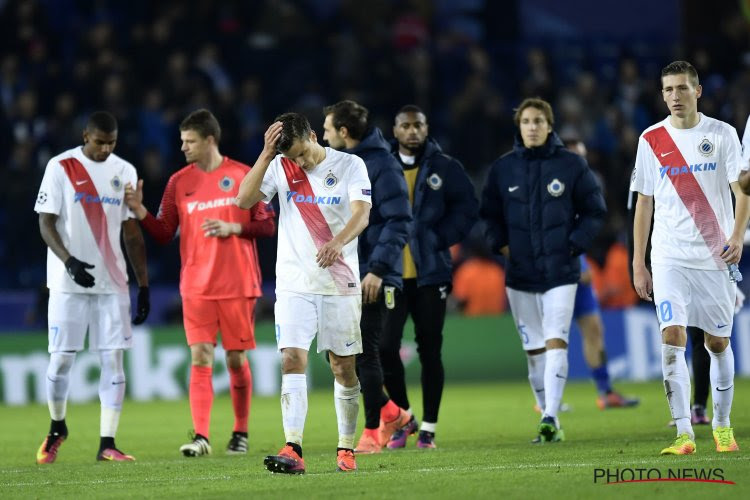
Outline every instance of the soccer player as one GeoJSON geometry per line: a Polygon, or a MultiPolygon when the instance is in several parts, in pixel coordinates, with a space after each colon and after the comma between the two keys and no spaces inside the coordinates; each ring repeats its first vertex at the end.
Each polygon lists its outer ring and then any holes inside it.
{"type": "Polygon", "coordinates": [[[566,149],[554,129],[554,116],[550,104],[540,98],[527,98],[517,108],[514,118],[518,130],[513,151],[502,156],[492,165],[483,194],[481,215],[487,225],[486,234],[491,249],[506,257],[506,288],[511,311],[527,356],[530,383],[539,407],[543,410],[537,438],[532,442],[556,442],[565,439],[557,416],[568,372],[568,338],[580,273],[579,255],[589,246],[602,226],[606,209],[601,190],[584,158],[566,149]]]}
{"type": "MultiPolygon", "coordinates": [[[[607,365],[607,356],[604,343],[604,329],[597,298],[591,284],[591,271],[585,256],[580,255],[581,274],[576,293],[573,317],[582,335],[582,344],[584,357],[596,385],[598,394],[596,404],[602,410],[609,408],[621,408],[638,406],[639,399],[626,397],[616,391],[612,387],[607,365]]],[[[577,139],[565,139],[564,144],[569,150],[580,155],[585,159],[587,155],[587,149],[584,143],[577,139]]]]}
{"type": "Polygon", "coordinates": [[[362,352],[360,325],[362,295],[357,254],[357,237],[368,225],[371,203],[371,187],[364,162],[357,156],[322,147],[306,118],[298,113],[287,113],[278,117],[265,133],[263,149],[253,168],[243,179],[237,201],[240,207],[249,208],[262,200],[270,201],[278,192],[280,201],[279,241],[277,250],[275,321],[277,343],[282,359],[281,408],[286,444],[277,455],[267,456],[264,462],[269,471],[296,474],[306,471],[301,447],[307,408],[307,386],[305,373],[310,345],[316,336],[318,353],[326,350],[334,377],[334,398],[339,434],[336,464],[340,471],[354,471],[357,467],[353,451],[359,402],[360,385],[356,374],[355,357],[362,352]]]}
{"type": "Polygon", "coordinates": [[[234,203],[239,184],[250,167],[222,155],[219,150],[221,128],[213,113],[203,108],[189,114],[180,125],[181,148],[188,164],[171,176],[165,189],[157,217],[152,216],[142,203],[142,179],[135,185],[126,185],[126,201],[149,234],[162,244],[172,241],[179,228],[181,263],[180,285],[185,333],[191,353],[189,396],[194,435],[193,441],[179,447],[184,456],[193,457],[210,454],[210,419],[213,400],[212,374],[217,333],[220,332],[230,379],[230,392],[234,414],[234,428],[226,450],[227,454],[246,454],[248,445],[248,422],[252,392],[252,378],[246,351],[255,348],[254,329],[254,309],[257,298],[261,296],[261,280],[255,238],[272,236],[275,228],[272,209],[261,203],[250,211],[240,210],[234,203]]]}
{"type": "Polygon", "coordinates": [[[674,61],[661,71],[662,95],[671,115],[646,129],[640,137],[630,190],[638,192],[633,229],[634,254],[633,261],[634,288],[642,299],[654,301],[662,335],[662,366],[666,396],[677,430],[677,436],[673,444],[663,449],[662,454],[693,454],[696,448],[690,417],[690,379],[685,358],[686,326],[695,326],[703,330],[705,343],[711,357],[710,374],[713,404],[713,434],[717,451],[727,452],[739,450],[729,421],[733,395],[734,359],[729,339],[732,328],[736,289],[727,268],[740,260],[750,206],[737,181],[743,167],[739,142],[735,129],[729,125],[698,112],[697,105],[702,91],[695,68],[685,61],[674,61]],[[652,277],[645,265],[645,247],[649,232],[652,213],[654,222],[651,257],[652,277]],[[733,214],[731,192],[735,194],[736,204],[733,214]]]}
{"type": "Polygon", "coordinates": [[[409,421],[410,416],[389,399],[383,390],[383,373],[379,354],[381,334],[387,309],[393,307],[395,291],[402,288],[401,255],[408,236],[411,219],[411,211],[406,183],[400,165],[390,153],[390,146],[377,127],[368,127],[368,110],[354,101],[346,100],[324,108],[324,138],[332,148],[359,156],[365,163],[372,186],[372,201],[373,205],[368,226],[359,238],[358,251],[363,298],[361,323],[362,353],[357,355],[356,364],[362,391],[365,415],[365,427],[355,449],[356,453],[380,453],[386,444],[381,438],[379,429],[381,422],[399,428],[409,421]]]}
{"type": "Polygon", "coordinates": [[[124,184],[138,179],[134,166],[113,153],[118,137],[117,121],[109,112],[97,111],[89,117],[83,133],[84,145],[57,155],[48,162],[35,205],[42,238],[48,247],[47,266],[47,285],[50,290],[48,312],[50,361],[47,371],[47,394],[51,423],[49,433],[36,454],[37,464],[50,464],[54,462],[60,447],[69,435],[65,419],[71,371],[77,352],[82,350],[87,333],[89,349],[98,353],[101,368],[99,390],[101,404],[100,441],[97,461],[134,461],[133,457],[122,452],[114,444],[121,413],[126,381],[123,365],[123,350],[131,347],[130,304],[126,266],[120,242],[121,234],[139,286],[137,313],[132,323],[141,324],[147,317],[150,309],[145,247],[141,230],[123,200],[124,184]]]}
{"type": "Polygon", "coordinates": [[[400,350],[404,326],[408,316],[412,317],[415,327],[415,339],[422,370],[423,421],[419,427],[417,446],[424,449],[435,448],[435,435],[444,383],[444,369],[441,356],[447,297],[451,287],[452,265],[449,247],[463,240],[469,233],[477,219],[478,205],[473,186],[461,163],[444,153],[435,139],[430,137],[426,115],[416,105],[406,105],[397,112],[393,129],[392,153],[400,163],[407,183],[414,221],[403,254],[403,291],[396,290],[393,307],[388,312],[381,342],[381,354],[386,390],[396,404],[407,411],[408,420],[400,419],[382,424],[381,433],[389,448],[404,448],[409,435],[417,432],[417,423],[412,413],[407,393],[400,350]]]}

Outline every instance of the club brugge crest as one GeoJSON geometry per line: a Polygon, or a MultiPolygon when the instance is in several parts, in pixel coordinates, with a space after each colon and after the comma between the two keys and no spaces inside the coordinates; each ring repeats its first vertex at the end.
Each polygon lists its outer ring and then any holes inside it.
{"type": "Polygon", "coordinates": [[[118,176],[114,176],[111,180],[110,182],[112,187],[115,191],[120,191],[122,188],[122,183],[118,176]]]}
{"type": "Polygon", "coordinates": [[[442,187],[443,181],[441,177],[436,173],[434,173],[428,177],[427,181],[428,185],[431,189],[436,190],[440,189],[442,187]]]}
{"type": "Polygon", "coordinates": [[[234,179],[228,176],[224,176],[219,182],[219,188],[223,191],[228,192],[234,187],[235,183],[234,179]]]}
{"type": "Polygon", "coordinates": [[[337,177],[331,172],[329,171],[323,182],[325,188],[330,189],[332,189],[337,185],[338,181],[337,177]]]}
{"type": "Polygon", "coordinates": [[[559,197],[563,194],[565,189],[565,185],[559,179],[555,178],[547,185],[547,189],[550,194],[555,197],[559,197]]]}
{"type": "Polygon", "coordinates": [[[714,151],[714,145],[705,137],[698,146],[698,152],[704,156],[708,157],[712,155],[714,151]]]}

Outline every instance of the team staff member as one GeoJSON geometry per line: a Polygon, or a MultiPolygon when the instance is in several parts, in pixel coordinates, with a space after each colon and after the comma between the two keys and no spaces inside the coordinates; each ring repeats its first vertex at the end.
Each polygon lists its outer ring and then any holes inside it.
{"type": "Polygon", "coordinates": [[[487,226],[487,238],[492,250],[506,257],[506,287],[511,310],[527,356],[530,383],[538,404],[543,411],[535,442],[555,442],[565,439],[557,416],[568,372],[568,338],[580,273],[579,255],[589,246],[602,226],[606,210],[601,190],[586,162],[580,155],[567,150],[554,130],[554,116],[550,104],[540,98],[528,98],[523,101],[515,112],[514,121],[519,130],[513,150],[500,157],[492,166],[483,194],[481,214],[487,226]]]}
{"type": "Polygon", "coordinates": [[[411,411],[406,389],[403,364],[399,354],[404,326],[408,315],[412,316],[415,326],[417,349],[422,368],[421,381],[423,393],[423,418],[416,446],[423,448],[434,448],[436,427],[444,382],[444,370],[441,357],[442,335],[446,309],[446,300],[451,287],[452,265],[449,246],[464,240],[477,220],[478,206],[473,187],[460,162],[443,153],[437,142],[428,136],[429,131],[426,116],[418,106],[406,105],[396,113],[392,153],[401,164],[408,187],[414,222],[403,255],[403,291],[396,291],[394,300],[388,312],[381,347],[381,354],[386,390],[393,401],[408,412],[396,421],[381,424],[381,433],[389,448],[405,447],[407,436],[417,431],[417,425],[411,411]]]}
{"type": "Polygon", "coordinates": [[[368,226],[358,238],[358,253],[363,296],[361,327],[363,353],[357,354],[356,365],[362,391],[365,413],[365,427],[355,449],[356,453],[379,453],[386,443],[381,441],[379,431],[380,422],[408,421],[409,417],[383,392],[383,375],[379,352],[380,339],[383,328],[388,300],[393,298],[394,290],[402,288],[402,276],[401,256],[407,238],[411,221],[411,212],[406,183],[399,163],[390,153],[390,146],[378,127],[368,127],[368,110],[354,101],[346,100],[325,108],[324,138],[332,148],[359,156],[365,163],[372,186],[373,207],[368,226]]]}
{"type": "Polygon", "coordinates": [[[263,203],[248,212],[240,209],[233,203],[240,183],[249,170],[248,166],[221,155],[218,148],[222,129],[211,111],[200,109],[188,115],[180,125],[182,148],[188,165],[172,175],[165,189],[157,218],[151,215],[142,203],[142,180],[135,186],[126,186],[126,200],[148,233],[163,245],[174,239],[179,227],[181,263],[180,291],[183,301],[183,316],[186,336],[191,352],[191,373],[189,387],[189,397],[195,436],[193,440],[179,448],[183,455],[193,457],[212,453],[209,438],[210,417],[213,400],[212,374],[217,334],[220,330],[230,378],[230,392],[235,418],[233,432],[227,447],[227,454],[243,454],[247,452],[247,430],[252,388],[252,377],[245,350],[255,349],[254,330],[254,310],[256,299],[261,296],[261,280],[255,238],[272,236],[275,230],[273,212],[263,203]]]}

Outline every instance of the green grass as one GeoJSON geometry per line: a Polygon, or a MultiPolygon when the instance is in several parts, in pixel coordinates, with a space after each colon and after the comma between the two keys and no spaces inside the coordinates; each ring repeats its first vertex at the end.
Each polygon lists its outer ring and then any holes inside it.
{"type": "MultiPolygon", "coordinates": [[[[272,475],[263,468],[263,456],[277,452],[283,441],[278,398],[255,398],[252,404],[250,430],[250,451],[246,457],[228,457],[223,452],[231,430],[231,406],[227,396],[215,400],[212,425],[213,456],[194,459],[183,458],[178,451],[190,426],[188,401],[140,403],[126,402],[117,441],[122,449],[137,456],[137,463],[95,463],[98,441],[98,404],[70,405],[68,411],[69,439],[61,448],[56,464],[36,467],[33,457],[48,427],[48,415],[45,406],[0,407],[0,497],[107,498],[192,498],[267,497],[303,499],[317,497],[418,498],[579,498],[643,496],[669,498],[750,498],[750,489],[750,417],[750,380],[737,380],[733,422],[742,451],[734,454],[717,454],[708,427],[696,427],[698,454],[687,457],[660,457],[657,452],[674,438],[673,430],[666,427],[668,411],[660,382],[620,385],[625,392],[641,396],[643,405],[636,409],[600,411],[594,406],[594,388],[588,383],[569,384],[565,399],[574,409],[561,417],[568,439],[565,443],[530,446],[539,417],[533,413],[529,384],[522,382],[475,385],[449,385],[445,391],[435,450],[416,450],[413,436],[406,449],[369,456],[358,456],[359,472],[347,475],[335,472],[336,425],[331,390],[311,393],[304,445],[307,474],[303,476],[272,475]],[[725,479],[737,484],[679,483],[594,484],[594,468],[656,468],[666,476],[669,468],[721,468],[725,479]]],[[[417,388],[411,388],[412,401],[419,417],[420,396],[417,388]]]]}

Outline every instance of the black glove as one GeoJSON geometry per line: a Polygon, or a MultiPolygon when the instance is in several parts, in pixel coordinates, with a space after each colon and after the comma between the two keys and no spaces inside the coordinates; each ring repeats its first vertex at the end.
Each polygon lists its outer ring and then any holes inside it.
{"type": "Polygon", "coordinates": [[[133,320],[133,324],[138,325],[144,322],[147,318],[149,314],[150,310],[150,295],[148,286],[141,286],[139,290],[137,298],[136,315],[133,320]]]}
{"type": "Polygon", "coordinates": [[[65,267],[69,276],[79,285],[83,287],[90,288],[94,286],[95,280],[93,276],[85,270],[88,269],[93,269],[95,266],[79,260],[71,255],[65,262],[65,267]]]}

